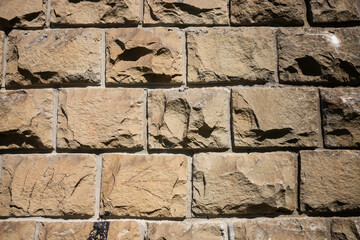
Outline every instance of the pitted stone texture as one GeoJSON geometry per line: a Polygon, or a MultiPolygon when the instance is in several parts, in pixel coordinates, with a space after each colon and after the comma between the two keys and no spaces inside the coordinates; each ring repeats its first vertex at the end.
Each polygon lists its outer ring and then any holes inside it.
{"type": "Polygon", "coordinates": [[[321,94],[323,118],[324,139],[326,147],[360,147],[360,89],[350,88],[337,88],[335,89],[322,89],[321,94]]]}
{"type": "Polygon", "coordinates": [[[231,0],[231,23],[235,25],[303,25],[306,12],[305,1],[293,0],[277,0],[273,1],[253,0],[231,0]]]}
{"type": "Polygon", "coordinates": [[[35,230],[36,222],[30,221],[20,221],[22,222],[16,221],[1,221],[0,224],[0,236],[2,240],[34,240],[35,238],[35,230]]]}
{"type": "Polygon", "coordinates": [[[0,149],[35,149],[39,150],[52,149],[52,128],[54,100],[54,94],[52,90],[20,90],[18,91],[12,91],[0,92],[0,149]]]}
{"type": "Polygon", "coordinates": [[[107,216],[149,217],[184,218],[186,213],[187,175],[187,157],[183,155],[126,155],[106,154],[104,158],[102,177],[101,200],[101,214],[107,216]]]}
{"type": "Polygon", "coordinates": [[[311,18],[314,23],[336,23],[343,22],[360,21],[360,0],[309,0],[310,8],[310,13],[311,18]]]}
{"type": "Polygon", "coordinates": [[[331,239],[334,240],[353,240],[360,239],[360,219],[359,217],[355,218],[356,217],[352,218],[335,218],[332,220],[331,227],[331,239]]]}
{"type": "Polygon", "coordinates": [[[297,84],[328,85],[345,85],[360,86],[360,53],[360,27],[353,28],[333,29],[316,29],[305,30],[298,29],[280,30],[278,37],[279,67],[279,77],[281,83],[297,84]]]}
{"type": "Polygon", "coordinates": [[[301,168],[300,201],[301,211],[311,214],[334,213],[360,213],[360,207],[360,151],[341,150],[337,151],[331,151],[301,151],[301,168]]]}
{"type": "Polygon", "coordinates": [[[61,149],[143,149],[144,137],[143,130],[145,123],[143,119],[145,112],[144,105],[145,95],[142,89],[104,89],[89,88],[85,89],[64,89],[60,91],[59,100],[57,146],[61,149]]]}
{"type": "Polygon", "coordinates": [[[181,1],[177,0],[144,0],[144,24],[182,25],[228,25],[228,0],[185,0],[181,1]]]}
{"type": "Polygon", "coordinates": [[[234,88],[232,94],[232,110],[234,142],[234,146],[240,148],[292,147],[316,147],[318,143],[320,127],[318,122],[320,112],[318,106],[319,98],[317,89],[293,88],[234,88]]]}
{"type": "Polygon", "coordinates": [[[268,214],[294,211],[296,206],[296,155],[288,152],[276,153],[235,154],[215,153],[203,153],[195,155],[193,166],[193,198],[192,209],[194,214],[202,216],[229,215],[268,214]]]}
{"type": "Polygon", "coordinates": [[[276,57],[274,38],[272,30],[268,28],[244,28],[240,29],[230,28],[218,28],[208,29],[204,28],[199,30],[192,30],[188,32],[187,37],[188,61],[188,84],[231,83],[249,83],[249,84],[270,82],[274,81],[274,77],[276,57]]]}
{"type": "Polygon", "coordinates": [[[148,103],[149,148],[154,149],[220,149],[229,148],[230,145],[229,140],[229,91],[225,89],[208,88],[202,89],[193,89],[182,92],[175,90],[155,90],[149,92],[148,103]]]}
{"type": "Polygon", "coordinates": [[[3,70],[3,53],[4,49],[2,48],[4,48],[5,34],[3,31],[0,31],[0,85],[1,87],[3,76],[2,78],[3,74],[2,72],[3,70]]]}
{"type": "Polygon", "coordinates": [[[101,45],[101,30],[97,29],[75,29],[63,30],[59,29],[56,30],[18,31],[10,32],[7,56],[6,87],[23,87],[30,86],[32,87],[50,85],[62,86],[69,85],[100,85],[101,45]]]}
{"type": "Polygon", "coordinates": [[[0,24],[1,28],[26,28],[43,27],[45,24],[47,0],[2,0],[0,3],[0,24]]]}
{"type": "Polygon", "coordinates": [[[108,30],[106,39],[107,43],[107,84],[112,85],[123,84],[181,84],[183,80],[182,74],[183,42],[184,34],[178,29],[156,28],[135,28],[133,29],[118,29],[108,30]]]}
{"type": "Polygon", "coordinates": [[[39,240],[75,240],[77,239],[82,240],[89,239],[87,240],[103,239],[116,240],[114,239],[129,240],[141,240],[141,234],[139,224],[135,222],[129,221],[119,222],[121,221],[101,221],[99,222],[45,222],[41,223],[39,231],[39,240]]]}
{"type": "Polygon", "coordinates": [[[129,1],[125,0],[98,0],[94,1],[72,0],[52,0],[51,8],[51,23],[55,25],[99,25],[103,24],[124,25],[137,25],[140,21],[140,0],[134,0],[129,1]]]}
{"type": "Polygon", "coordinates": [[[88,217],[94,215],[95,193],[95,157],[91,155],[4,155],[2,166],[2,171],[0,189],[0,216],[4,217],[9,216],[39,216],[62,217],[88,217]]]}

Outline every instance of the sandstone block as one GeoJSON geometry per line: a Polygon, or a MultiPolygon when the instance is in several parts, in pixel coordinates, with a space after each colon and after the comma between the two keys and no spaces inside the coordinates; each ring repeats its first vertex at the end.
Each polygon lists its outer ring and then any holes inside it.
{"type": "Polygon", "coordinates": [[[181,84],[183,81],[182,73],[183,43],[184,34],[178,29],[156,28],[151,29],[145,28],[136,28],[130,29],[118,29],[108,30],[106,35],[107,49],[107,84],[111,85],[124,84],[181,84]]]}
{"type": "Polygon", "coordinates": [[[360,1],[356,0],[309,0],[310,7],[310,11],[312,20],[315,23],[336,23],[343,22],[360,21],[360,1]]]}
{"type": "Polygon", "coordinates": [[[276,60],[274,37],[272,30],[267,28],[243,28],[239,29],[231,28],[215,28],[209,29],[192,30],[188,32],[187,37],[188,61],[188,84],[231,83],[262,83],[274,81],[275,64],[276,60]]]}
{"type": "Polygon", "coordinates": [[[21,221],[23,222],[15,221],[1,221],[0,224],[0,236],[2,240],[34,240],[35,238],[35,228],[36,222],[30,221],[21,221]]]}
{"type": "Polygon", "coordinates": [[[318,105],[319,98],[317,89],[291,88],[234,88],[232,94],[232,107],[234,146],[240,148],[290,147],[316,147],[318,143],[320,127],[318,122],[320,112],[318,105]]]}
{"type": "Polygon", "coordinates": [[[231,23],[235,25],[303,25],[304,23],[303,19],[305,18],[306,12],[305,1],[291,0],[280,0],[272,1],[254,0],[250,1],[246,0],[231,0],[231,23]]]}
{"type": "Polygon", "coordinates": [[[144,139],[143,129],[145,124],[143,121],[144,114],[144,95],[143,90],[139,89],[89,89],[64,89],[60,91],[59,99],[57,144],[58,148],[65,149],[140,149],[143,147],[144,139]]]}
{"type": "Polygon", "coordinates": [[[68,85],[100,85],[101,45],[101,29],[73,29],[65,30],[59,29],[56,30],[18,31],[11,32],[9,36],[9,40],[7,56],[6,87],[21,87],[32,86],[30,87],[49,85],[63,86],[68,85]]]}
{"type": "Polygon", "coordinates": [[[186,25],[228,25],[228,0],[187,0],[183,1],[173,0],[144,0],[144,23],[147,24],[186,25]]]}
{"type": "Polygon", "coordinates": [[[301,151],[301,170],[300,201],[301,211],[311,214],[334,213],[343,213],[350,212],[354,214],[360,212],[360,155],[360,151],[351,151],[347,150],[331,151],[301,151]]]}
{"type": "Polygon", "coordinates": [[[3,50],[5,38],[5,33],[2,31],[0,31],[0,86],[2,82],[2,78],[3,74],[2,72],[3,66],[3,50]]]}
{"type": "Polygon", "coordinates": [[[43,150],[52,148],[52,127],[54,94],[52,90],[21,90],[17,91],[8,91],[0,93],[0,149],[34,149],[43,150]]]}
{"type": "Polygon", "coordinates": [[[325,145],[328,147],[360,147],[360,90],[354,88],[344,89],[339,88],[337,89],[321,89],[321,95],[323,118],[323,124],[325,145]]]}
{"type": "Polygon", "coordinates": [[[360,27],[353,28],[333,29],[313,29],[305,31],[299,29],[283,30],[279,33],[278,40],[279,68],[279,77],[281,83],[299,84],[348,85],[360,86],[360,58],[358,53],[360,52],[360,27]]]}
{"type": "Polygon", "coordinates": [[[3,159],[0,189],[0,216],[4,217],[11,216],[39,216],[62,217],[88,217],[94,215],[95,193],[95,157],[91,155],[62,155],[4,155],[3,159]]]}
{"type": "Polygon", "coordinates": [[[195,215],[208,215],[212,216],[219,215],[237,215],[260,214],[267,214],[294,211],[296,206],[296,155],[288,152],[276,153],[232,154],[218,153],[203,153],[195,155],[193,165],[193,195],[192,210],[195,215]]]}
{"type": "Polygon", "coordinates": [[[334,240],[354,240],[359,239],[360,235],[360,219],[359,217],[355,218],[336,218],[332,220],[331,229],[331,239],[334,240]]]}
{"type": "Polygon", "coordinates": [[[184,218],[186,213],[187,175],[187,157],[183,155],[124,155],[106,154],[104,158],[102,177],[101,200],[101,214],[104,215],[128,217],[147,217],[152,218],[156,217],[175,218],[184,218]]]}
{"type": "Polygon", "coordinates": [[[226,148],[230,147],[229,138],[229,91],[225,89],[208,89],[193,89],[182,92],[174,90],[155,90],[149,92],[148,104],[149,148],[154,149],[179,149],[183,148],[190,149],[213,149],[226,148]]]}

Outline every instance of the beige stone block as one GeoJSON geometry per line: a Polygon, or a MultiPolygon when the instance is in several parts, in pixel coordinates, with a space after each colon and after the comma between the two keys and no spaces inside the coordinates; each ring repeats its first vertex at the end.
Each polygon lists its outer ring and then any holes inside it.
{"type": "Polygon", "coordinates": [[[35,238],[35,230],[36,222],[34,221],[0,221],[0,238],[3,240],[34,240],[35,238]]]}
{"type": "Polygon", "coordinates": [[[334,240],[354,240],[359,239],[360,233],[360,218],[358,217],[354,217],[352,218],[335,218],[332,220],[331,227],[331,239],[334,240]]]}
{"type": "Polygon", "coordinates": [[[3,69],[3,53],[4,49],[5,33],[2,31],[0,31],[0,87],[2,83],[3,69]]]}
{"type": "Polygon", "coordinates": [[[310,11],[309,11],[311,18],[314,23],[340,23],[345,22],[360,21],[360,1],[356,0],[330,0],[332,1],[324,0],[310,0],[309,3],[310,11]]]}

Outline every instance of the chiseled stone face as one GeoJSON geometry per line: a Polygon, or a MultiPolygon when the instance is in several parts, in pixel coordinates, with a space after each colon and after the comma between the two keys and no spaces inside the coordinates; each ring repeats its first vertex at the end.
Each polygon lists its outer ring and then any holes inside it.
{"type": "Polygon", "coordinates": [[[354,240],[359,238],[360,234],[360,218],[358,217],[354,217],[352,218],[334,218],[332,219],[331,228],[331,239],[334,240],[354,240]]]}
{"type": "Polygon", "coordinates": [[[104,158],[102,177],[101,200],[101,214],[107,216],[151,217],[180,218],[184,218],[186,213],[187,175],[187,157],[183,155],[128,155],[106,154],[104,158]]]}
{"type": "Polygon", "coordinates": [[[145,111],[144,102],[145,95],[142,89],[110,89],[88,88],[86,89],[61,89],[59,97],[57,145],[59,149],[139,149],[143,148],[144,142],[144,135],[143,130],[145,124],[143,120],[145,111]]]}
{"type": "Polygon", "coordinates": [[[229,91],[225,89],[213,88],[206,88],[202,89],[193,89],[182,92],[175,90],[158,90],[150,91],[148,99],[149,148],[154,149],[220,149],[229,148],[230,145],[229,140],[229,91]]]}
{"type": "Polygon", "coordinates": [[[147,24],[186,25],[228,25],[228,0],[181,0],[183,1],[175,0],[144,0],[144,23],[147,24]]]}
{"type": "Polygon", "coordinates": [[[356,21],[360,20],[360,0],[330,0],[332,1],[326,0],[310,0],[310,11],[311,17],[313,22],[318,23],[346,22],[356,21]]]}
{"type": "Polygon", "coordinates": [[[240,29],[232,28],[205,28],[198,30],[190,30],[187,34],[188,64],[188,83],[193,84],[230,83],[234,82],[241,83],[262,83],[274,81],[275,64],[276,60],[275,42],[274,35],[271,29],[267,28],[244,28],[240,29]]]}
{"type": "Polygon", "coordinates": [[[318,104],[319,100],[318,92],[316,89],[294,88],[234,88],[232,94],[232,107],[234,146],[240,148],[290,147],[316,147],[318,143],[320,127],[319,120],[320,116],[318,104]]]}
{"type": "Polygon", "coordinates": [[[360,155],[360,151],[340,150],[325,150],[321,151],[301,151],[301,170],[300,201],[301,211],[311,214],[324,213],[344,213],[348,212],[355,213],[360,213],[360,155]]]}
{"type": "Polygon", "coordinates": [[[101,29],[70,29],[66,30],[60,29],[55,30],[17,31],[10,32],[7,56],[6,87],[44,86],[53,85],[59,86],[72,85],[100,85],[101,45],[101,29]]]}
{"type": "Polygon", "coordinates": [[[35,238],[35,230],[36,222],[34,221],[0,221],[0,236],[2,240],[34,240],[35,238]]]}
{"type": "Polygon", "coordinates": [[[184,34],[179,29],[155,28],[127,28],[125,29],[113,29],[107,31],[106,39],[107,45],[107,84],[114,85],[123,84],[121,85],[134,84],[181,84],[183,81],[182,70],[183,48],[184,34]]]}
{"type": "Polygon", "coordinates": [[[67,155],[63,154],[61,155],[4,155],[3,159],[0,189],[0,216],[40,216],[63,217],[77,216],[86,217],[90,216],[94,214],[95,194],[95,157],[91,155],[77,155],[73,154],[67,155]]]}
{"type": "Polygon", "coordinates": [[[330,29],[326,29],[314,28],[306,31],[299,29],[284,29],[279,32],[278,37],[279,65],[279,77],[281,83],[304,84],[342,85],[349,85],[360,86],[360,58],[358,53],[360,52],[360,27],[352,27],[354,28],[330,29]]]}
{"type": "Polygon", "coordinates": [[[195,215],[232,215],[263,214],[281,212],[291,212],[295,210],[296,204],[296,155],[288,152],[276,153],[233,154],[219,153],[203,153],[195,155],[193,165],[193,197],[192,210],[195,215]]]}
{"type": "Polygon", "coordinates": [[[360,90],[355,88],[336,88],[332,89],[321,89],[321,95],[323,118],[323,124],[325,145],[328,147],[360,147],[360,90]]]}
{"type": "Polygon", "coordinates": [[[32,149],[43,150],[52,148],[52,128],[54,100],[54,94],[52,90],[20,90],[18,91],[10,91],[0,92],[0,149],[32,149]]]}

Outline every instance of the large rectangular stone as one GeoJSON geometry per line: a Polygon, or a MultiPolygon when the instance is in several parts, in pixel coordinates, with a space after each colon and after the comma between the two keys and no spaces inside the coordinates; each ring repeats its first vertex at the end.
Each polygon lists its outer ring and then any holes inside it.
{"type": "Polygon", "coordinates": [[[34,240],[35,238],[35,234],[36,222],[34,221],[0,221],[0,238],[3,240],[34,240]]]}
{"type": "Polygon", "coordinates": [[[340,23],[356,21],[360,21],[360,0],[330,0],[332,1],[326,0],[309,0],[309,8],[310,6],[309,12],[312,22],[317,23],[340,23]]]}

